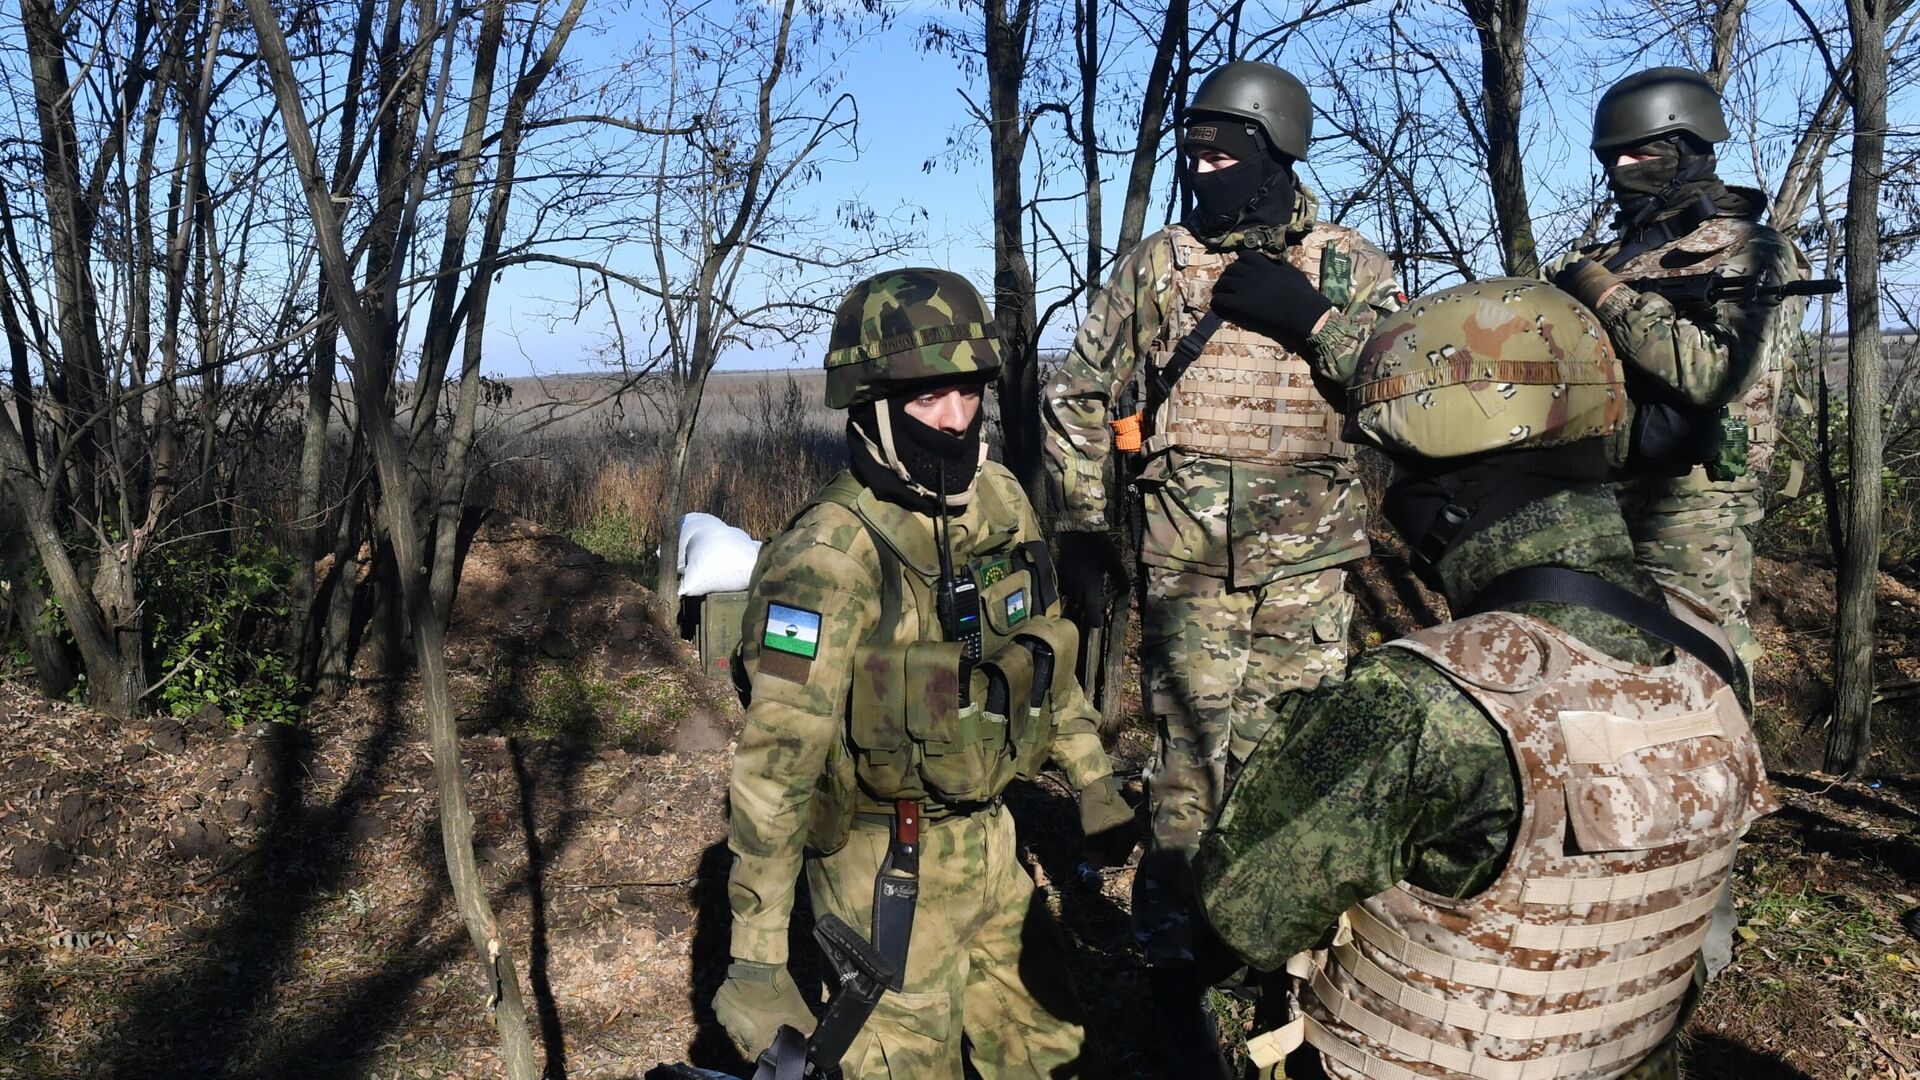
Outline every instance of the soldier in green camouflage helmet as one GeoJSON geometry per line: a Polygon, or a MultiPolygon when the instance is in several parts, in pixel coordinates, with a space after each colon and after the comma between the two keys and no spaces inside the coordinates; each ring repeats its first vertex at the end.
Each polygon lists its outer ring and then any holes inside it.
{"type": "Polygon", "coordinates": [[[1214,1054],[1198,986],[1182,974],[1192,958],[1186,863],[1219,802],[1226,777],[1269,727],[1272,701],[1342,673],[1352,601],[1344,590],[1346,567],[1367,554],[1365,497],[1337,413],[1319,387],[1349,371],[1373,323],[1401,302],[1386,254],[1354,229],[1317,220],[1317,200],[1294,173],[1309,149],[1312,115],[1308,91],[1294,76],[1271,64],[1235,61],[1206,76],[1179,123],[1182,164],[1195,201],[1184,221],[1151,235],[1122,257],[1106,286],[1093,300],[1063,366],[1043,392],[1047,475],[1061,507],[1063,562],[1078,575],[1066,590],[1088,608],[1100,604],[1106,579],[1125,575],[1116,532],[1133,526],[1144,583],[1142,676],[1158,742],[1149,778],[1153,845],[1135,878],[1133,913],[1172,1035],[1160,1044],[1187,1062],[1169,1066],[1187,1075],[1220,1068],[1214,1054]],[[1184,343],[1193,358],[1174,378],[1184,343]]]}
{"type": "Polygon", "coordinates": [[[941,270],[907,269],[878,275],[856,286],[840,305],[829,344],[827,402],[849,412],[850,466],[762,550],[752,581],[735,675],[749,704],[730,785],[732,967],[714,1002],[715,1013],[745,1054],[765,1050],[782,1023],[809,1032],[813,1020],[785,966],[795,882],[804,865],[814,911],[835,913],[904,965],[903,984],[887,993],[843,1062],[848,1078],[961,1077],[963,1039],[975,1070],[988,1077],[1091,1076],[1080,1008],[1067,973],[1064,944],[1019,860],[1013,822],[1001,804],[1004,786],[1053,760],[1081,791],[1081,822],[1092,844],[1130,844],[1134,814],[1121,799],[1090,707],[1073,676],[1074,628],[1060,615],[1053,568],[1030,504],[1008,470],[987,459],[980,437],[983,388],[1000,367],[990,314],[965,279],[941,270]],[[917,884],[918,900],[900,907],[902,877],[917,884]],[[973,600],[957,608],[945,599],[950,589],[973,600]],[[895,935],[904,909],[910,933],[895,935]]]}
{"type": "Polygon", "coordinates": [[[1772,807],[1735,657],[1703,604],[1662,588],[1636,560],[1631,536],[1610,489],[1608,441],[1627,420],[1623,368],[1595,315],[1546,283],[1510,278],[1470,283],[1417,299],[1379,325],[1350,383],[1350,436],[1382,448],[1394,467],[1382,508],[1456,618],[1362,654],[1345,679],[1281,701],[1271,734],[1253,752],[1192,864],[1202,907],[1225,952],[1210,965],[1217,972],[1242,961],[1292,986],[1287,1014],[1248,1041],[1261,1077],[1407,1078],[1459,1076],[1582,1080],[1678,1078],[1676,1038],[1695,999],[1700,945],[1741,829],[1772,807]]]}
{"type": "Polygon", "coordinates": [[[1545,267],[1543,274],[1596,311],[1626,365],[1636,416],[1622,445],[1629,476],[1617,489],[1642,560],[1662,582],[1691,590],[1714,605],[1749,665],[1761,656],[1745,615],[1751,592],[1752,534],[1765,513],[1763,484],[1774,448],[1776,404],[1804,312],[1804,299],[1767,295],[1769,288],[1809,277],[1808,261],[1781,233],[1762,223],[1769,201],[1760,190],[1726,185],[1717,177],[1714,144],[1729,138],[1718,92],[1704,75],[1668,66],[1631,74],[1606,91],[1596,109],[1591,144],[1619,206],[1613,238],[1568,254],[1545,267]],[[1715,295],[1698,287],[1714,278],[1749,283],[1754,288],[1724,288],[1715,295]]]}

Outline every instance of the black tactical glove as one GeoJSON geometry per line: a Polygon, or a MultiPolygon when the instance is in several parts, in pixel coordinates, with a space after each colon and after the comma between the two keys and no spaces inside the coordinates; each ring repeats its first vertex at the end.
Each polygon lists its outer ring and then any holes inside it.
{"type": "Polygon", "coordinates": [[[1256,250],[1241,253],[1223,272],[1213,287],[1211,309],[1234,324],[1286,343],[1300,343],[1311,337],[1322,318],[1334,306],[1300,269],[1256,250]]]}
{"type": "Polygon", "coordinates": [[[1107,532],[1078,531],[1060,533],[1055,546],[1058,557],[1055,561],[1056,577],[1070,617],[1079,621],[1083,628],[1104,612],[1108,581],[1118,581],[1123,589],[1127,578],[1127,566],[1117,539],[1107,532]]]}

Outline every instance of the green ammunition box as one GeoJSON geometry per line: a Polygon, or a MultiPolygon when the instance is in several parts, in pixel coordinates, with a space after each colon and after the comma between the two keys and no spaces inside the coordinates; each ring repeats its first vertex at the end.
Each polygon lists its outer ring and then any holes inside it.
{"type": "Polygon", "coordinates": [[[708,675],[725,680],[731,679],[731,656],[740,639],[749,594],[745,590],[711,593],[702,598],[697,633],[698,648],[703,669],[708,675]]]}

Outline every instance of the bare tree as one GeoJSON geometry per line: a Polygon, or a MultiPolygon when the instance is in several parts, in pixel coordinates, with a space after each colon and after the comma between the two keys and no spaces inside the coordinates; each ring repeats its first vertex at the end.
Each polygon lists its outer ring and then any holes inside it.
{"type": "Polygon", "coordinates": [[[1869,747],[1874,685],[1874,630],[1877,614],[1882,488],[1882,373],[1884,361],[1881,328],[1880,272],[1882,239],[1879,213],[1886,143],[1889,4],[1884,0],[1846,0],[1853,51],[1851,93],[1854,122],[1846,223],[1846,276],[1848,303],[1849,486],[1844,543],[1838,574],[1834,714],[1826,749],[1826,770],[1851,776],[1866,762],[1869,747]]]}
{"type": "Polygon", "coordinates": [[[501,1038],[506,1074],[519,1080],[536,1076],[532,1044],[511,951],[486,895],[475,860],[445,648],[458,574],[457,543],[470,476],[487,307],[507,231],[530,104],[556,65],[585,1],[574,0],[560,11],[542,43],[533,32],[549,15],[543,5],[532,7],[516,32],[521,44],[505,94],[496,89],[508,21],[509,0],[487,0],[480,8],[442,11],[433,0],[391,4],[380,61],[389,70],[403,73],[373,119],[378,135],[379,204],[360,243],[349,249],[333,181],[322,162],[308,114],[309,96],[270,0],[249,0],[247,4],[328,282],[332,317],[347,340],[357,424],[379,479],[381,517],[390,543],[425,700],[440,808],[442,842],[453,890],[490,990],[487,1006],[501,1038]],[[422,234],[417,228],[428,177],[451,165],[452,174],[439,254],[432,262],[430,310],[411,422],[399,424],[390,390],[399,364],[401,295],[405,268],[422,234]],[[468,72],[464,123],[455,148],[440,146],[442,114],[462,69],[468,72]],[[442,430],[438,402],[456,344],[464,339],[450,424],[442,430]],[[363,295],[336,286],[353,279],[355,258],[364,251],[371,276],[363,295]],[[399,49],[403,16],[411,10],[412,45],[399,49]],[[471,41],[472,54],[456,59],[456,44],[471,41]],[[481,236],[471,237],[477,213],[481,236]]]}
{"type": "Polygon", "coordinates": [[[659,37],[643,44],[640,61],[656,73],[661,95],[647,130],[658,133],[649,177],[648,215],[633,224],[635,233],[648,238],[647,269],[618,277],[652,305],[655,333],[631,347],[646,349],[641,366],[656,365],[664,376],[673,431],[661,517],[659,591],[666,598],[678,593],[676,553],[691,456],[708,377],[728,350],[768,342],[793,343],[823,326],[841,289],[868,261],[900,249],[889,222],[862,205],[841,204],[835,216],[839,237],[796,199],[833,156],[856,151],[858,113],[852,96],[832,91],[825,55],[797,56],[795,50],[828,30],[787,0],[776,9],[744,1],[736,6],[670,5],[662,12],[659,37]]]}

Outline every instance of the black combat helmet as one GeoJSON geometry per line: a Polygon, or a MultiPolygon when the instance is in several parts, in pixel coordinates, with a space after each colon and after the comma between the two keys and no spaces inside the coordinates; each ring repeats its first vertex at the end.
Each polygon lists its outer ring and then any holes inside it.
{"type": "Polygon", "coordinates": [[[1621,79],[1605,92],[1596,107],[1591,147],[1597,154],[1639,145],[1672,133],[1685,133],[1708,145],[1730,138],[1718,93],[1704,75],[1682,67],[1660,67],[1638,72],[1621,79]]]}
{"type": "Polygon", "coordinates": [[[1259,126],[1272,148],[1294,160],[1305,160],[1311,133],[1312,107],[1308,91],[1298,78],[1276,66],[1261,62],[1235,60],[1207,74],[1187,106],[1187,116],[1205,113],[1241,117],[1259,126]]]}

